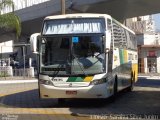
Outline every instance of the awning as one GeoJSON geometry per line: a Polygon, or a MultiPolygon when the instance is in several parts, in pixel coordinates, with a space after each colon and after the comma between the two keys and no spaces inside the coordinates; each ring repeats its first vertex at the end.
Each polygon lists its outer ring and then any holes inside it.
{"type": "Polygon", "coordinates": [[[160,48],[160,45],[141,45],[138,47],[145,48],[160,48]]]}

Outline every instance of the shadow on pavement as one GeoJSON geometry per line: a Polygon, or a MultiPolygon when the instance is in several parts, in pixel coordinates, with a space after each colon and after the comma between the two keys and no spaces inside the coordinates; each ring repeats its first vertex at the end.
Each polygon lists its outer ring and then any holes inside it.
{"type": "MultiPolygon", "coordinates": [[[[94,107],[96,108],[87,107],[89,108],[83,108],[87,105],[88,107],[87,102],[85,106],[85,104],[81,104],[81,109],[74,108],[70,108],[70,111],[75,114],[91,114],[95,115],[102,114],[137,114],[148,114],[153,115],[151,114],[156,114],[160,115],[160,95],[160,91],[140,91],[132,91],[134,92],[123,94],[124,93],[119,93],[124,95],[121,95],[117,96],[116,100],[110,103],[106,102],[108,103],[104,104],[105,105],[98,108],[94,107]]],[[[97,104],[101,104],[101,101],[97,101],[96,105],[97,104]]]]}
{"type": "Polygon", "coordinates": [[[135,85],[133,92],[120,92],[116,98],[115,100],[109,99],[80,99],[69,99],[63,104],[58,104],[57,99],[39,99],[38,90],[36,89],[32,90],[9,95],[0,98],[1,103],[2,107],[5,106],[5,107],[30,108],[69,108],[69,110],[72,114],[70,115],[75,116],[96,115],[102,115],[123,114],[147,114],[151,115],[153,114],[160,115],[160,90],[156,91],[148,90],[144,90],[149,86],[155,88],[159,87],[159,81],[157,80],[150,80],[146,79],[141,80],[141,78],[135,85]],[[137,87],[144,87],[145,89],[138,90],[137,87]]]}
{"type": "Polygon", "coordinates": [[[1,104],[1,106],[7,107],[12,108],[10,107],[26,108],[42,108],[54,106],[55,102],[53,99],[51,99],[43,100],[39,99],[38,90],[36,89],[32,90],[31,90],[17,93],[4,96],[0,98],[1,104]]]}
{"type": "Polygon", "coordinates": [[[64,108],[69,107],[86,108],[91,107],[89,108],[94,108],[103,107],[107,100],[109,104],[110,103],[110,99],[105,100],[103,99],[98,99],[100,100],[94,99],[66,99],[66,102],[63,104],[58,104],[58,103],[57,99],[40,99],[38,94],[38,89],[33,89],[35,90],[31,90],[17,93],[8,95],[1,97],[0,98],[0,107],[7,107],[12,108],[10,107],[23,108],[64,108]],[[97,103],[98,101],[98,105],[97,103]]]}
{"type": "Polygon", "coordinates": [[[101,99],[69,99],[63,104],[58,104],[57,100],[55,99],[39,99],[38,95],[38,91],[36,88],[35,90],[25,91],[27,92],[22,92],[6,96],[0,99],[4,102],[0,103],[6,107],[10,107],[10,108],[14,107],[23,108],[69,108],[70,110],[74,115],[79,114],[112,114],[140,114],[148,113],[152,114],[160,114],[160,102],[159,104],[160,98],[160,91],[142,91],[124,92],[120,92],[116,99],[112,101],[112,99],[105,99],[107,100],[101,99]]]}
{"type": "Polygon", "coordinates": [[[148,87],[153,87],[160,88],[160,79],[149,79],[143,78],[139,78],[136,84],[135,85],[135,86],[148,87]]]}
{"type": "MultiPolygon", "coordinates": [[[[98,101],[94,103],[98,105],[103,105],[98,108],[94,107],[90,108],[91,107],[85,108],[84,107],[84,106],[88,106],[86,102],[86,104],[82,104],[80,103],[81,108],[79,109],[73,107],[69,110],[72,111],[72,115],[74,116],[92,115],[101,115],[102,118],[106,116],[110,116],[121,115],[122,118],[124,114],[125,117],[145,117],[145,115],[158,115],[159,119],[160,117],[160,80],[154,79],[149,79],[141,78],[143,79],[139,79],[137,83],[136,83],[133,91],[131,92],[123,92],[125,91],[120,92],[114,101],[107,102],[109,101],[107,99],[105,104],[103,104],[101,103],[106,101],[98,101]]],[[[156,116],[151,116],[154,117],[158,117],[156,116]]]]}

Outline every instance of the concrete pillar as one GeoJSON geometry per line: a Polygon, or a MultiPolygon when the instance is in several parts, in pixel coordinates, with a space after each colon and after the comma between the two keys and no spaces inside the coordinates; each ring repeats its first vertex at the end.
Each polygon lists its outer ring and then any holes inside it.
{"type": "Polygon", "coordinates": [[[7,66],[7,73],[9,76],[13,76],[13,70],[11,66],[7,66]]]}
{"type": "Polygon", "coordinates": [[[33,67],[32,66],[32,58],[29,58],[29,68],[33,67]]]}
{"type": "Polygon", "coordinates": [[[157,73],[160,73],[160,50],[158,50],[157,53],[157,73]]]}
{"type": "Polygon", "coordinates": [[[147,64],[147,57],[145,57],[144,60],[144,73],[148,73],[149,71],[147,64]]]}
{"type": "Polygon", "coordinates": [[[34,72],[34,67],[30,67],[29,70],[29,76],[31,77],[35,77],[34,72]]]}

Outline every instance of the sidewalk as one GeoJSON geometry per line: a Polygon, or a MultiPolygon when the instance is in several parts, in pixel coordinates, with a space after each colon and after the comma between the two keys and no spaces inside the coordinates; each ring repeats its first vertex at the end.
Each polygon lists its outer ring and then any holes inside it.
{"type": "Polygon", "coordinates": [[[26,78],[22,77],[0,77],[0,84],[6,84],[19,83],[29,83],[38,82],[38,79],[36,78],[24,77],[26,78]]]}
{"type": "Polygon", "coordinates": [[[30,77],[24,76],[26,77],[20,76],[21,77],[17,76],[13,76],[11,77],[0,77],[0,81],[3,80],[24,80],[31,79],[29,80],[38,79],[35,77],[30,77]]]}
{"type": "Polygon", "coordinates": [[[139,73],[138,76],[140,78],[152,79],[156,79],[160,80],[160,73],[139,73]]]}
{"type": "Polygon", "coordinates": [[[160,73],[138,73],[139,76],[160,76],[160,73]]]}

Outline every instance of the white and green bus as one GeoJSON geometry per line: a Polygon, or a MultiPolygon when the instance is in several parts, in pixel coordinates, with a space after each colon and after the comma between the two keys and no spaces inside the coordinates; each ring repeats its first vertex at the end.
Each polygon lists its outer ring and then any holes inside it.
{"type": "Polygon", "coordinates": [[[110,16],[105,14],[68,14],[66,15],[59,15],[46,17],[44,20],[41,33],[36,33],[32,35],[30,39],[31,45],[31,50],[36,53],[37,53],[39,62],[38,79],[40,98],[59,98],[59,100],[63,100],[65,98],[107,98],[126,88],[133,89],[133,84],[137,79],[137,45],[134,32],[130,30],[126,27],[114,19],[110,16]]]}

